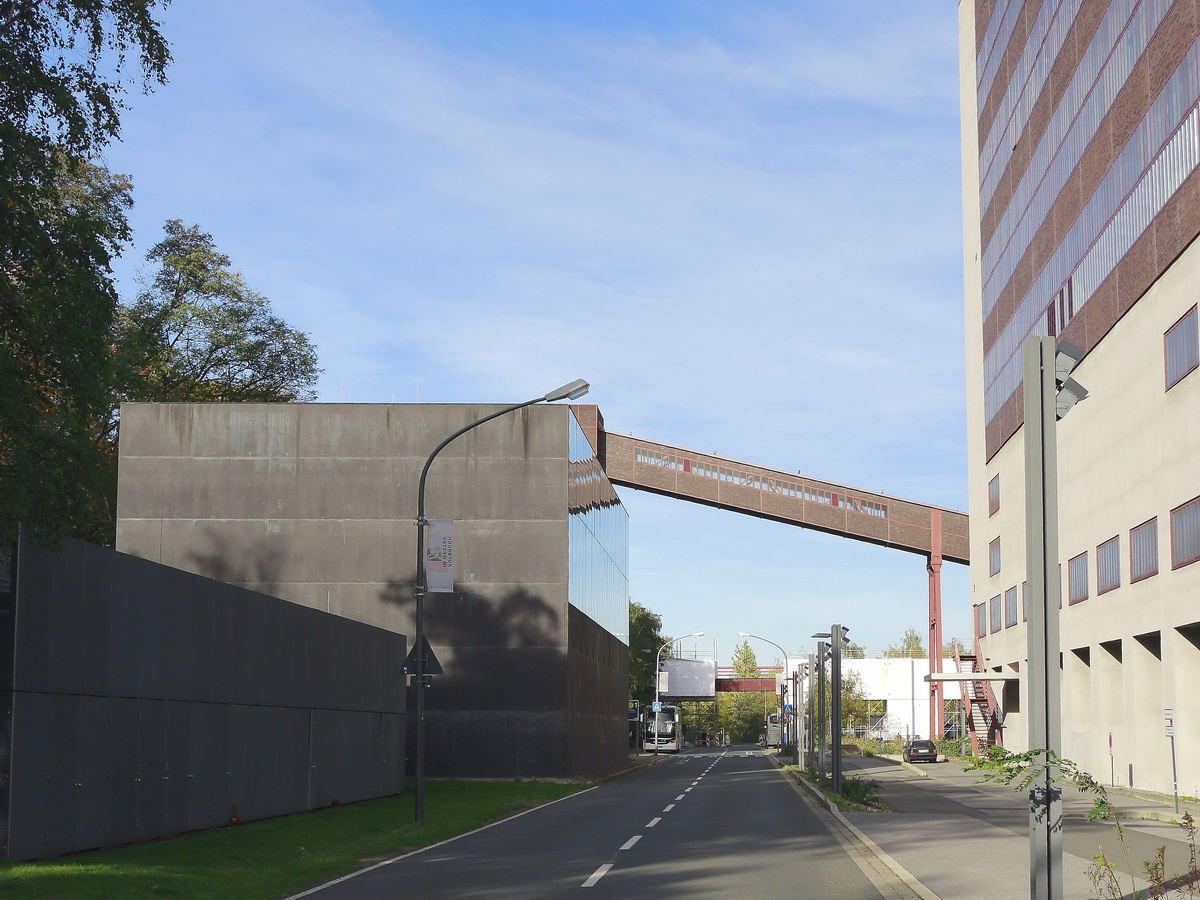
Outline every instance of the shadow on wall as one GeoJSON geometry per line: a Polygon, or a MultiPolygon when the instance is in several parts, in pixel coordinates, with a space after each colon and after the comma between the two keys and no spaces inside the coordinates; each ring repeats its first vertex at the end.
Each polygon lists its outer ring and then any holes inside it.
{"type": "MultiPolygon", "coordinates": [[[[430,776],[490,777],[561,776],[566,767],[567,671],[565,620],[551,604],[525,588],[515,588],[498,600],[469,591],[427,594],[425,602],[425,634],[446,674],[434,676],[426,694],[426,770],[430,776]]],[[[410,622],[416,613],[411,583],[390,582],[380,595],[385,602],[402,608],[410,622]]],[[[416,708],[415,687],[407,688],[410,716],[416,708]]],[[[412,759],[414,723],[410,723],[409,763],[412,759]]]]}
{"type": "Polygon", "coordinates": [[[238,585],[259,592],[275,596],[282,580],[281,575],[283,569],[282,554],[278,547],[278,541],[265,538],[249,543],[237,541],[213,526],[202,530],[210,549],[208,553],[190,552],[188,557],[197,574],[225,583],[238,585]]]}

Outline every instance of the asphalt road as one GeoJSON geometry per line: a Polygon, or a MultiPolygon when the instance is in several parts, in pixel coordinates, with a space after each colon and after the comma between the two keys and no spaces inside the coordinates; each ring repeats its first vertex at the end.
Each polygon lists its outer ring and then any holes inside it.
{"type": "MultiPolygon", "coordinates": [[[[733,898],[780,896],[834,900],[878,900],[884,895],[826,823],[831,818],[804,800],[775,765],[752,746],[708,749],[695,749],[665,759],[638,772],[463,837],[368,870],[302,895],[317,900],[366,900],[370,898],[528,898],[582,896],[733,898]]],[[[886,897],[903,896],[886,888],[886,897]]]]}

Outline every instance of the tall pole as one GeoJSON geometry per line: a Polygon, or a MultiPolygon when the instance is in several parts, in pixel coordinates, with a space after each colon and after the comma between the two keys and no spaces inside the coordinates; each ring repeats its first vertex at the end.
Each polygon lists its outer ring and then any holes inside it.
{"type": "Polygon", "coordinates": [[[817,725],[818,735],[818,776],[823,778],[825,771],[826,749],[826,718],[825,683],[826,679],[825,666],[829,645],[823,641],[818,641],[817,648],[818,683],[817,725]]]}
{"type": "Polygon", "coordinates": [[[794,729],[795,763],[799,769],[800,763],[800,755],[804,730],[803,725],[804,696],[803,685],[798,666],[792,675],[793,719],[795,724],[794,729]]]}
{"type": "Polygon", "coordinates": [[[807,726],[805,734],[805,768],[816,768],[813,764],[813,738],[815,734],[815,706],[812,689],[815,672],[814,654],[810,653],[807,656],[807,669],[805,677],[808,689],[809,698],[807,704],[807,726]]]}
{"type": "Polygon", "coordinates": [[[831,737],[831,752],[832,790],[840,795],[842,786],[842,757],[841,753],[842,735],[841,657],[844,631],[840,625],[834,624],[831,628],[831,721],[830,725],[831,737]]]}
{"type": "MultiPolygon", "coordinates": [[[[1029,747],[1061,754],[1060,644],[1059,621],[1061,591],[1058,573],[1058,496],[1057,481],[1055,340],[1051,336],[1027,340],[1023,357],[1027,592],[1027,635],[1029,712],[1029,747]]],[[[1029,790],[1030,852],[1030,900],[1063,900],[1061,791],[1055,784],[1056,773],[1045,753],[1036,761],[1043,764],[1043,771],[1029,790]]]]}
{"type": "Polygon", "coordinates": [[[564,399],[577,399],[587,393],[589,384],[581,379],[536,398],[508,406],[481,418],[461,428],[441,441],[426,459],[419,478],[417,514],[416,569],[413,589],[415,601],[414,632],[414,665],[413,682],[416,693],[416,703],[414,779],[414,822],[420,825],[424,825],[425,714],[425,689],[427,685],[424,622],[424,600],[428,586],[425,565],[425,529],[428,524],[425,514],[425,494],[427,477],[433,461],[446,446],[465,433],[487,422],[511,412],[540,402],[564,399]]]}
{"type": "MultiPolygon", "coordinates": [[[[785,684],[788,678],[788,674],[790,666],[789,657],[783,647],[773,641],[757,635],[745,632],[736,632],[737,636],[745,638],[754,638],[770,644],[780,651],[783,657],[784,663],[783,675],[785,684]]],[[[784,704],[781,699],[780,712],[784,717],[781,721],[786,723],[786,715],[784,709],[784,704]]],[[[781,723],[781,740],[783,740],[783,731],[784,725],[781,723]]],[[[769,721],[768,724],[767,732],[769,732],[769,721]]]]}
{"type": "MultiPolygon", "coordinates": [[[[927,565],[929,592],[929,642],[928,646],[929,674],[936,674],[942,671],[941,579],[940,572],[943,562],[941,550],[942,542],[942,519],[940,510],[933,508],[930,512],[931,526],[931,551],[927,565]]],[[[944,737],[944,724],[943,681],[931,678],[929,686],[929,738],[935,740],[944,737]]]]}
{"type": "MultiPolygon", "coordinates": [[[[657,713],[660,700],[660,691],[661,675],[659,671],[662,651],[678,642],[691,637],[704,636],[704,632],[700,631],[666,641],[660,647],[656,655],[655,672],[655,707],[651,710],[654,716],[655,728],[654,733],[655,739],[654,754],[658,754],[658,726],[657,713]]],[[[683,723],[678,723],[679,727],[683,723]]]]}

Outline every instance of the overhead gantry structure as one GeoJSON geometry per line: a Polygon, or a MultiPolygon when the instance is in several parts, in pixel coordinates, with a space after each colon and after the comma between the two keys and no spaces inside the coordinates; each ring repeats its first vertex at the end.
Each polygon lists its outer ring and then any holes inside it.
{"type": "MultiPolygon", "coordinates": [[[[596,406],[582,405],[573,407],[610,481],[615,484],[912,553],[925,557],[929,588],[928,648],[931,674],[941,672],[942,646],[940,570],[944,561],[969,565],[969,538],[968,515],[962,512],[861,489],[635,437],[607,432],[596,406]]],[[[942,681],[930,681],[930,734],[941,735],[943,726],[942,681]]]]}

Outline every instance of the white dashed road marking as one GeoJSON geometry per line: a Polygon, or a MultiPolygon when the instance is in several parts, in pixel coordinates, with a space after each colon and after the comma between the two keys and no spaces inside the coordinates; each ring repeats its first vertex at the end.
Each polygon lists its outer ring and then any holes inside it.
{"type": "Polygon", "coordinates": [[[609,869],[611,869],[613,864],[609,863],[600,866],[581,886],[584,887],[592,887],[606,874],[609,869]]]}

